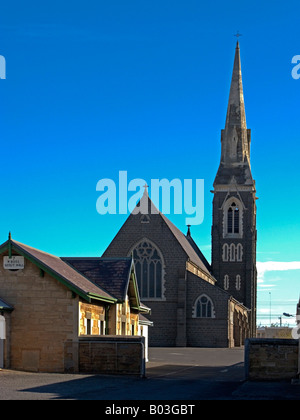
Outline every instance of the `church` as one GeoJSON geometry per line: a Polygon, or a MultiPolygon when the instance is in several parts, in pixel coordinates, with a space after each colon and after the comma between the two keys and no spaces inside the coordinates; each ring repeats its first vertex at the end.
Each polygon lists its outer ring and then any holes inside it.
{"type": "Polygon", "coordinates": [[[251,131],[247,128],[244,101],[239,42],[237,42],[234,61],[225,127],[221,132],[221,156],[220,163],[213,186],[212,245],[212,260],[210,265],[192,238],[190,228],[185,235],[163,214],[157,209],[153,212],[153,204],[146,188],[143,196],[136,207],[148,206],[149,212],[144,216],[137,207],[129,216],[102,256],[106,258],[119,257],[133,257],[141,300],[151,309],[151,315],[147,317],[154,323],[149,332],[149,346],[235,347],[243,345],[245,338],[256,336],[256,295],[257,291],[256,250],[257,235],[256,226],[256,185],[251,173],[250,154],[251,131]]]}

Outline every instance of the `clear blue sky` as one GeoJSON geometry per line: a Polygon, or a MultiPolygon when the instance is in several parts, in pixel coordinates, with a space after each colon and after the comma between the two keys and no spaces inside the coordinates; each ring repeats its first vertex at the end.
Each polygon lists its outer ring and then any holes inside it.
{"type": "MultiPolygon", "coordinates": [[[[252,130],[252,171],[257,184],[258,206],[258,248],[257,259],[260,264],[259,303],[259,323],[269,316],[269,302],[271,296],[273,321],[283,312],[295,313],[295,304],[299,296],[300,227],[299,222],[299,162],[300,150],[299,119],[300,80],[292,79],[292,57],[300,54],[299,1],[219,1],[209,2],[179,0],[39,1],[8,1],[1,5],[0,26],[0,54],[6,58],[7,78],[0,81],[1,167],[2,178],[0,239],[4,243],[10,229],[14,239],[56,255],[101,255],[126,218],[124,214],[101,216],[96,212],[96,182],[103,178],[117,179],[120,170],[128,171],[128,179],[143,178],[149,182],[153,178],[205,179],[205,216],[202,225],[193,227],[192,235],[210,261],[212,196],[210,192],[220,159],[220,132],[224,127],[236,38],[232,35],[239,31],[242,35],[240,42],[247,124],[252,130]],[[273,270],[272,262],[282,263],[273,270]]],[[[181,230],[185,231],[185,215],[168,216],[181,230]]]]}

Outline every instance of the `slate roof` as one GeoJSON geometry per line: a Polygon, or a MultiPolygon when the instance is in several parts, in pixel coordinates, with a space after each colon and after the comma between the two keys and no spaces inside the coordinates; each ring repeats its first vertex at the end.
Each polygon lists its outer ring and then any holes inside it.
{"type": "MultiPolygon", "coordinates": [[[[200,268],[204,273],[210,277],[212,277],[209,264],[200,250],[194,242],[195,246],[193,246],[187,238],[167,217],[160,211],[156,207],[149,196],[146,189],[140,201],[135,208],[140,207],[148,210],[148,214],[158,214],[163,220],[167,226],[186,254],[189,260],[190,260],[200,268]],[[147,202],[144,200],[148,200],[147,202]]],[[[135,214],[134,210],[131,214],[135,214]]]]}
{"type": "Polygon", "coordinates": [[[80,258],[64,257],[61,259],[71,265],[95,284],[100,286],[106,290],[111,295],[120,301],[124,301],[126,297],[131,272],[132,262],[131,257],[125,258],[80,258]]]}
{"type": "Polygon", "coordinates": [[[211,272],[211,266],[201,251],[198,246],[193,239],[192,236],[186,235],[186,238],[203,263],[209,272],[211,272]]]}
{"type": "MultiPolygon", "coordinates": [[[[72,290],[76,291],[85,297],[91,297],[95,296],[104,300],[114,301],[117,299],[100,286],[100,285],[93,282],[87,278],[66,262],[60,258],[51,254],[39,250],[14,240],[10,240],[10,244],[13,249],[33,261],[47,272],[55,276],[58,276],[64,283],[67,286],[72,290]]],[[[8,247],[9,240],[0,246],[0,250],[8,247]]]]}
{"type": "Polygon", "coordinates": [[[209,265],[207,260],[205,264],[203,260],[205,258],[201,252],[202,256],[201,258],[189,241],[185,235],[169,220],[166,216],[161,213],[159,213],[175,237],[187,255],[190,260],[194,263],[208,275],[211,277],[212,276],[209,269],[209,265]]]}

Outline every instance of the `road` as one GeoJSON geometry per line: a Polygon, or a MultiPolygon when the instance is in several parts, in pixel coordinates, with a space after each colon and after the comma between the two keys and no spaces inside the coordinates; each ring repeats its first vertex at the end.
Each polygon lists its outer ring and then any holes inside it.
{"type": "Polygon", "coordinates": [[[261,399],[276,399],[283,395],[287,399],[297,399],[299,388],[286,388],[287,384],[278,384],[279,388],[274,391],[274,384],[260,386],[266,393],[259,393],[259,385],[245,383],[243,362],[244,354],[243,349],[211,349],[189,348],[150,348],[149,356],[150,361],[147,365],[147,378],[141,378],[122,376],[87,375],[79,374],[58,374],[32,373],[7,370],[0,371],[0,400],[49,400],[53,399],[74,400],[98,400],[107,401],[119,401],[123,400],[142,401],[161,401],[165,400],[178,402],[202,400],[261,399]]]}

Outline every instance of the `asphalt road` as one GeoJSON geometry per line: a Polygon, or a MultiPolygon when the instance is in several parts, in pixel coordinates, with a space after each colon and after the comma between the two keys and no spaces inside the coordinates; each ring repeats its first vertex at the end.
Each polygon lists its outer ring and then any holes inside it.
{"type": "Polygon", "coordinates": [[[300,388],[286,383],[266,384],[249,383],[244,381],[243,349],[211,349],[189,348],[151,348],[149,354],[150,361],[147,365],[147,378],[140,378],[120,376],[88,375],[31,373],[8,370],[0,370],[0,400],[51,400],[55,399],[72,400],[100,400],[105,401],[104,410],[113,401],[129,400],[136,401],[138,405],[143,401],[175,401],[179,404],[185,401],[248,399],[300,399],[300,388]]]}

